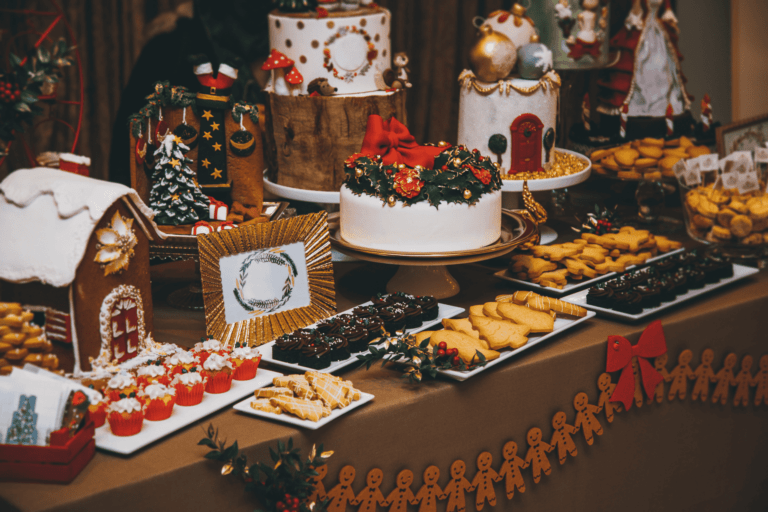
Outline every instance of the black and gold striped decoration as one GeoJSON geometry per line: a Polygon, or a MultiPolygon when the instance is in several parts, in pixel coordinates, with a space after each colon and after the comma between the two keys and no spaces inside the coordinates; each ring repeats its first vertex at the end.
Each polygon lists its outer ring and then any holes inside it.
{"type": "Polygon", "coordinates": [[[200,133],[198,137],[198,182],[202,187],[221,186],[226,186],[229,182],[227,175],[227,143],[225,129],[225,114],[228,107],[229,90],[217,91],[215,87],[203,87],[201,91],[197,93],[197,104],[200,114],[200,133]]]}

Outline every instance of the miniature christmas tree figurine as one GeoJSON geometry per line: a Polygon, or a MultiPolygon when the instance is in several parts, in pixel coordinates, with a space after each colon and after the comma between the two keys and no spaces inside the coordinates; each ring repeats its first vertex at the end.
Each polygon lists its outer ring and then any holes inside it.
{"type": "Polygon", "coordinates": [[[187,166],[193,161],[183,155],[188,149],[177,136],[166,136],[155,154],[156,162],[152,178],[153,184],[150,194],[150,206],[155,212],[155,222],[160,225],[181,225],[192,224],[209,217],[209,199],[200,190],[195,179],[195,173],[187,166]]]}
{"type": "Polygon", "coordinates": [[[13,412],[11,424],[7,431],[5,443],[10,444],[33,445],[37,444],[38,433],[36,429],[38,415],[35,411],[35,407],[36,397],[21,395],[19,401],[19,408],[13,412]]]}

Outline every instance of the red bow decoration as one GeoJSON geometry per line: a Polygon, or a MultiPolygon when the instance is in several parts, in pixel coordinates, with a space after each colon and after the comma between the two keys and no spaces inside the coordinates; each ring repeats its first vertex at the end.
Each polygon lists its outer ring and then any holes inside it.
{"type": "Polygon", "coordinates": [[[401,163],[412,168],[418,165],[427,169],[433,168],[435,156],[442,152],[444,148],[433,146],[420,146],[405,126],[393,117],[386,122],[380,115],[369,115],[367,123],[366,132],[360,153],[367,156],[381,155],[383,164],[388,165],[401,163]]]}
{"type": "Polygon", "coordinates": [[[630,409],[632,404],[635,390],[635,383],[632,365],[632,358],[636,355],[643,386],[648,397],[654,396],[656,386],[664,379],[661,375],[651,364],[647,359],[657,357],[667,352],[666,343],[661,321],[656,319],[643,331],[637,344],[632,346],[626,338],[619,336],[608,336],[608,342],[606,372],[613,372],[622,370],[618,383],[610,399],[611,402],[623,402],[626,411],[630,409]]]}

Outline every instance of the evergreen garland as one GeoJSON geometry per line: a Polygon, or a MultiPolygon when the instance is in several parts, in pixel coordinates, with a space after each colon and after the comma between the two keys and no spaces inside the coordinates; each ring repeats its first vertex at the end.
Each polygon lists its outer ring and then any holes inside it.
{"type": "Polygon", "coordinates": [[[475,204],[483,194],[501,189],[501,180],[499,170],[488,157],[482,157],[477,149],[469,151],[464,145],[448,146],[434,158],[434,169],[425,169],[418,166],[412,169],[402,165],[383,165],[380,157],[355,154],[345,161],[346,185],[356,194],[373,195],[392,205],[397,199],[408,205],[425,201],[436,207],[442,203],[475,204]]]}

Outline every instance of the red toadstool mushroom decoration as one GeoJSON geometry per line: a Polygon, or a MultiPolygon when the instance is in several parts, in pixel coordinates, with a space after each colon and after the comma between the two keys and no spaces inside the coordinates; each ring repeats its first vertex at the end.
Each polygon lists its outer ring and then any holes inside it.
{"type": "Polygon", "coordinates": [[[261,70],[268,70],[272,71],[272,80],[274,92],[279,95],[291,95],[284,78],[285,72],[294,66],[294,61],[275,49],[272,49],[270,55],[262,66],[261,70]]]}
{"type": "MultiPolygon", "coordinates": [[[[303,77],[294,66],[288,73],[285,77],[285,81],[289,84],[293,86],[297,86],[303,83],[303,77]]],[[[293,89],[291,87],[291,92],[293,89]]]]}

